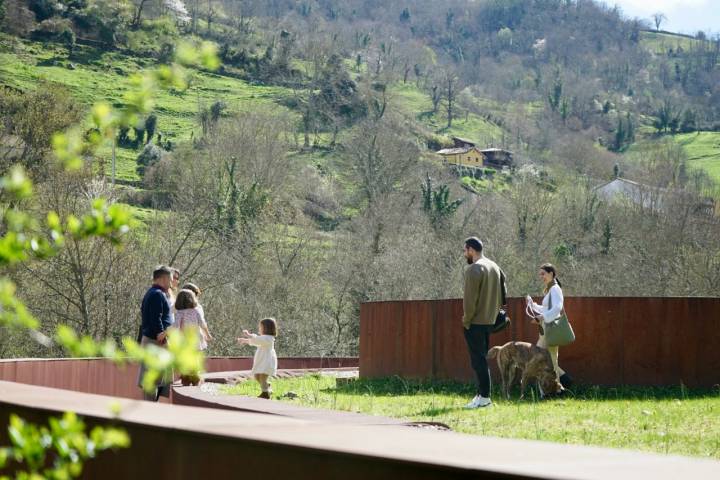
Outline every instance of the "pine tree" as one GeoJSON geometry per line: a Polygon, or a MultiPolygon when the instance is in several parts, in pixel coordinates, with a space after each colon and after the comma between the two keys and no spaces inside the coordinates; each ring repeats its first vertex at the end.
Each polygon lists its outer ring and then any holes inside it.
{"type": "Polygon", "coordinates": [[[450,188],[446,185],[441,185],[436,189],[433,188],[432,180],[430,176],[426,174],[426,181],[421,185],[423,200],[423,209],[429,217],[434,230],[442,227],[446,219],[452,216],[457,210],[463,202],[462,198],[451,201],[449,200],[450,188]]]}
{"type": "Polygon", "coordinates": [[[603,233],[601,241],[601,250],[602,254],[607,255],[609,254],[611,246],[611,242],[613,235],[612,226],[610,220],[606,219],[603,230],[603,233]]]}

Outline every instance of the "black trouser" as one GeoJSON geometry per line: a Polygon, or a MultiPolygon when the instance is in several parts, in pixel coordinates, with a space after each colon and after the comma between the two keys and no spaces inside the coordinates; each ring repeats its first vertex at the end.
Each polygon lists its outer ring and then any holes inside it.
{"type": "Polygon", "coordinates": [[[489,399],[491,390],[491,381],[489,369],[487,361],[487,355],[489,347],[489,338],[492,325],[478,325],[472,324],[469,329],[463,329],[470,356],[472,367],[476,374],[478,385],[478,394],[489,399]]]}

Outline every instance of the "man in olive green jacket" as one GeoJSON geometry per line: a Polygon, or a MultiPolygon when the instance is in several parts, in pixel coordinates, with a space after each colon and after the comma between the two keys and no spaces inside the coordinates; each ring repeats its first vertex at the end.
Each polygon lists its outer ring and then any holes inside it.
{"type": "Polygon", "coordinates": [[[491,387],[490,375],[487,360],[490,334],[500,309],[505,302],[505,279],[504,274],[496,263],[484,256],[482,252],[483,248],[482,242],[476,237],[470,237],[465,241],[464,254],[468,264],[464,273],[463,319],[464,335],[468,346],[472,367],[476,374],[478,385],[477,394],[466,408],[478,408],[491,405],[490,395],[491,387]]]}

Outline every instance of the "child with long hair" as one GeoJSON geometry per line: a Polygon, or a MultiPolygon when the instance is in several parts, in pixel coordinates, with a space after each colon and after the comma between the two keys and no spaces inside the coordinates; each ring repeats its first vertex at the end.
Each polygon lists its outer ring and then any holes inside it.
{"type": "Polygon", "coordinates": [[[197,307],[200,312],[204,314],[204,309],[200,302],[200,298],[202,291],[198,286],[193,283],[187,282],[182,287],[183,290],[189,290],[193,292],[197,301],[197,307]]]}
{"type": "Polygon", "coordinates": [[[261,393],[258,398],[269,399],[272,393],[269,379],[277,373],[277,356],[274,347],[275,340],[278,332],[276,319],[272,318],[265,318],[259,322],[258,331],[258,335],[251,333],[247,330],[243,330],[243,338],[236,339],[240,345],[251,345],[256,347],[253,363],[252,374],[261,387],[261,393]]]}
{"type": "MultiPolygon", "coordinates": [[[[175,327],[182,330],[196,329],[199,335],[198,349],[202,351],[206,349],[208,345],[207,342],[212,340],[202,309],[200,308],[193,290],[184,289],[179,292],[175,301],[175,327]]],[[[183,385],[198,385],[200,382],[199,374],[181,375],[181,381],[183,385]]]]}
{"type": "Polygon", "coordinates": [[[197,328],[200,336],[198,346],[199,350],[206,350],[208,345],[207,342],[212,339],[205,319],[203,310],[199,306],[195,294],[190,289],[182,289],[179,293],[176,299],[175,304],[176,315],[175,322],[175,326],[179,329],[197,328]]]}

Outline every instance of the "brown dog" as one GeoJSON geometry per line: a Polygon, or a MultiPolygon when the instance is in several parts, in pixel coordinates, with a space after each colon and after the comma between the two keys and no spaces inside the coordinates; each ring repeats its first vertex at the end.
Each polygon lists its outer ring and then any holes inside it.
{"type": "Polygon", "coordinates": [[[549,353],[546,349],[541,348],[526,342],[512,341],[502,346],[497,346],[490,349],[487,358],[497,358],[498,365],[503,386],[503,391],[506,398],[510,399],[510,389],[515,381],[517,372],[520,372],[521,398],[522,400],[528,382],[533,380],[537,381],[543,395],[556,394],[562,390],[562,386],[556,376],[549,353]]]}

